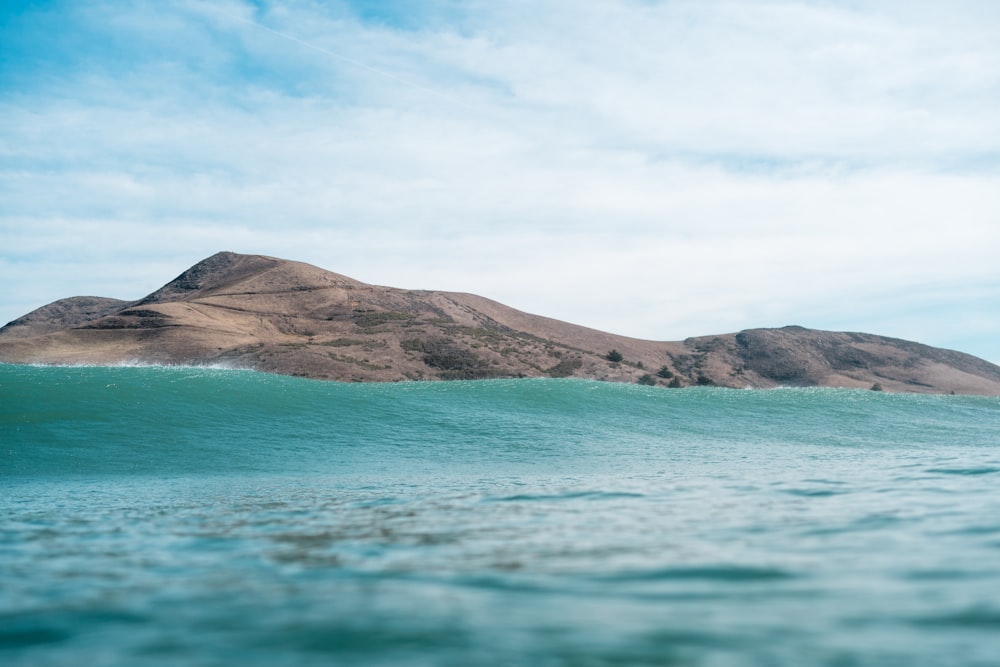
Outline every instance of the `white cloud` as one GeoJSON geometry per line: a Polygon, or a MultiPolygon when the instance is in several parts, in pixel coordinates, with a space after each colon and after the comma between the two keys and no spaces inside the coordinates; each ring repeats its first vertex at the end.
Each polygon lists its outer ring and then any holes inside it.
{"type": "Polygon", "coordinates": [[[81,290],[125,298],[141,296],[216,249],[259,252],[308,261],[373,283],[473,291],[523,309],[631,335],[664,339],[790,322],[902,335],[999,359],[995,248],[1000,247],[1000,133],[994,115],[1000,96],[1000,14],[987,3],[941,4],[805,2],[622,2],[470,3],[460,14],[435,11],[425,27],[360,22],[346,5],[272,2],[259,10],[237,1],[98,4],[76,9],[71,40],[94,49],[50,65],[29,89],[0,85],[0,281],[18,288],[0,297],[0,320],[81,290]]]}

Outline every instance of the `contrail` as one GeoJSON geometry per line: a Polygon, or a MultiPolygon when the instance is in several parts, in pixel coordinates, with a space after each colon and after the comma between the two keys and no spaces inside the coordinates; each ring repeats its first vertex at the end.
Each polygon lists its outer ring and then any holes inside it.
{"type": "Polygon", "coordinates": [[[294,36],[266,26],[255,21],[231,14],[224,14],[230,18],[247,24],[310,49],[393,81],[436,97],[442,100],[476,112],[475,108],[457,99],[444,94],[436,90],[420,85],[399,77],[389,72],[373,67],[362,62],[308,42],[294,36]]]}

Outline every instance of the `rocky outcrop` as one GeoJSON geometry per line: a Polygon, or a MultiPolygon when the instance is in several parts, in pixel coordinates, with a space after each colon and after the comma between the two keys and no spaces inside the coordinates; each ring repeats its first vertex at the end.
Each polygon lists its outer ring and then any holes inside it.
{"type": "Polygon", "coordinates": [[[148,296],[132,302],[94,297],[73,297],[44,306],[0,329],[0,360],[16,363],[217,363],[314,378],[347,381],[475,379],[506,377],[575,377],[666,386],[713,385],[733,387],[826,386],[868,388],[877,385],[886,391],[991,394],[1000,396],[1000,368],[969,355],[871,334],[816,331],[798,327],[754,330],[668,342],[629,338],[515,310],[472,294],[407,290],[371,285],[306,264],[269,257],[222,252],[205,259],[148,296]]]}

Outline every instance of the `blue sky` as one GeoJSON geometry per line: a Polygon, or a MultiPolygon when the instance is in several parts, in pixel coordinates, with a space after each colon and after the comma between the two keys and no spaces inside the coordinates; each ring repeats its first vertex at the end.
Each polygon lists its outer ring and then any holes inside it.
{"type": "Polygon", "coordinates": [[[785,324],[895,336],[1000,359],[1000,2],[631,0],[353,2],[205,0],[7,1],[0,6],[0,318],[3,323],[57,298],[82,294],[138,299],[216,250],[266,254],[309,262],[364,281],[402,287],[476,292],[520,309],[636,337],[666,340],[785,324]]]}

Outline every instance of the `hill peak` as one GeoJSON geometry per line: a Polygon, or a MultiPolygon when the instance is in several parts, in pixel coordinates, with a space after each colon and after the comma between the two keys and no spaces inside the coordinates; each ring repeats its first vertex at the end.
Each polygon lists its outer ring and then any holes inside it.
{"type": "Polygon", "coordinates": [[[248,255],[225,251],[221,251],[195,264],[158,290],[139,300],[135,305],[145,305],[180,300],[212,290],[221,289],[273,268],[283,261],[275,258],[258,255],[248,255]]]}

